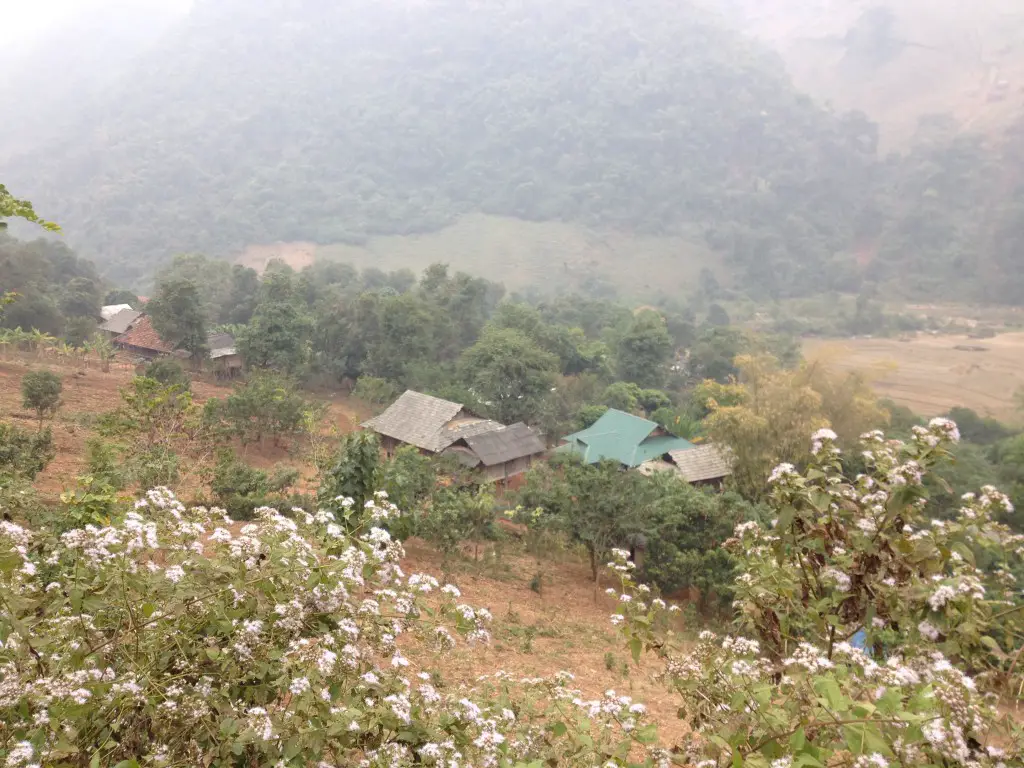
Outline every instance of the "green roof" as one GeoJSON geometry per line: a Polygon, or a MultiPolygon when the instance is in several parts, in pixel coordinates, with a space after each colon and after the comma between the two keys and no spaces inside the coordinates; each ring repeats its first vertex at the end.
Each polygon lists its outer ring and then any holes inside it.
{"type": "Polygon", "coordinates": [[[692,444],[684,439],[669,435],[651,435],[660,428],[657,423],[614,409],[610,409],[588,429],[563,437],[564,444],[557,450],[579,454],[584,462],[590,464],[605,460],[614,460],[630,468],[636,467],[644,462],[661,456],[671,451],[692,449],[692,444]]]}

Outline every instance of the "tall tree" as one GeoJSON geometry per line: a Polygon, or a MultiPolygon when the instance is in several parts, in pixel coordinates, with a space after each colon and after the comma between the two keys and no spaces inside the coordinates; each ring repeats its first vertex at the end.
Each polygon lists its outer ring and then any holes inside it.
{"type": "Polygon", "coordinates": [[[774,358],[742,356],[735,361],[740,372],[739,383],[721,387],[736,405],[710,404],[712,411],[706,422],[706,431],[713,441],[730,449],[735,459],[733,477],[739,488],[749,498],[759,498],[766,493],[769,473],[780,462],[797,463],[809,455],[811,446],[808,436],[829,423],[822,410],[822,397],[809,385],[797,380],[793,372],[781,370],[774,358]]]}
{"type": "Polygon", "coordinates": [[[520,331],[487,327],[478,342],[464,352],[459,362],[459,367],[463,381],[477,397],[484,408],[495,418],[506,423],[535,420],[544,399],[548,394],[558,370],[558,359],[552,354],[542,349],[520,331]]]}
{"type": "Polygon", "coordinates": [[[255,309],[260,287],[259,278],[256,272],[251,268],[236,264],[232,266],[230,281],[230,290],[226,301],[218,313],[218,320],[223,324],[245,324],[249,322],[255,309]]]}
{"type": "Polygon", "coordinates": [[[619,375],[624,380],[648,388],[659,388],[664,382],[672,352],[672,341],[662,317],[654,312],[644,311],[634,317],[627,331],[619,340],[616,351],[619,375]]]}
{"type": "Polygon", "coordinates": [[[310,338],[312,331],[312,321],[302,303],[294,273],[289,271],[275,270],[266,272],[260,288],[259,300],[250,322],[237,341],[238,348],[249,367],[270,368],[291,374],[298,374],[309,360],[310,338]]]}
{"type": "Polygon", "coordinates": [[[99,287],[94,280],[84,277],[75,277],[66,284],[60,302],[60,308],[65,317],[78,317],[97,318],[99,314],[101,295],[99,287]]]}
{"type": "Polygon", "coordinates": [[[203,305],[200,291],[195,281],[187,278],[171,278],[160,282],[155,297],[147,304],[147,310],[155,329],[165,341],[172,343],[188,351],[194,361],[200,361],[208,352],[207,327],[207,315],[203,305]]]}

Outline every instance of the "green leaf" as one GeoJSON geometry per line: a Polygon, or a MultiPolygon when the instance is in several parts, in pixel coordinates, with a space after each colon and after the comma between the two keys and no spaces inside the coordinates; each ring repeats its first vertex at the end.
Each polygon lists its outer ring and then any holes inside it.
{"type": "Polygon", "coordinates": [[[796,756],[794,760],[793,768],[822,768],[823,763],[810,753],[803,753],[796,756]]]}
{"type": "Polygon", "coordinates": [[[845,711],[848,707],[848,700],[842,693],[836,680],[832,678],[824,678],[817,680],[814,686],[817,693],[824,697],[829,707],[834,711],[845,711]]]}
{"type": "Polygon", "coordinates": [[[657,740],[657,726],[655,723],[651,723],[643,728],[635,732],[635,739],[642,744],[654,744],[657,740]]]}
{"type": "Polygon", "coordinates": [[[995,639],[984,634],[980,639],[981,643],[991,650],[996,657],[1002,659],[1008,658],[995,639]]]}
{"type": "Polygon", "coordinates": [[[844,740],[848,749],[855,755],[878,753],[884,755],[891,753],[887,743],[875,725],[868,723],[863,723],[854,725],[844,726],[843,730],[844,740]]]}
{"type": "Polygon", "coordinates": [[[793,752],[797,752],[801,750],[806,743],[806,735],[803,727],[799,727],[792,735],[789,740],[789,744],[793,752]]]}
{"type": "Polygon", "coordinates": [[[632,637],[629,643],[630,650],[634,663],[638,664],[642,650],[643,644],[641,639],[637,637],[632,637]]]}

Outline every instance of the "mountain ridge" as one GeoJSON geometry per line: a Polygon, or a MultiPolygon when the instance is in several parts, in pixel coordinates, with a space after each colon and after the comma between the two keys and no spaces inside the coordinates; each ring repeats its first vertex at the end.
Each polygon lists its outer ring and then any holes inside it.
{"type": "MultiPolygon", "coordinates": [[[[352,0],[326,6],[305,0],[275,0],[257,5],[236,0],[206,0],[144,57],[128,88],[112,94],[61,141],[1,164],[0,176],[64,225],[73,243],[123,281],[139,281],[175,252],[201,251],[231,257],[251,245],[298,241],[360,245],[372,237],[437,232],[466,214],[480,214],[705,240],[751,295],[778,297],[830,290],[949,295],[941,277],[985,300],[1017,300],[1021,282],[1006,283],[1004,262],[975,247],[1009,226],[1001,204],[983,232],[973,207],[986,191],[983,172],[1003,151],[938,123],[935,141],[919,142],[901,158],[879,155],[879,129],[865,114],[830,112],[793,88],[780,55],[721,25],[697,6],[658,0],[626,9],[607,1],[518,2],[435,0],[381,4],[352,0]],[[880,256],[859,260],[866,244],[880,256]],[[998,264],[991,276],[980,267],[998,264]]],[[[1008,199],[1017,193],[1016,165],[1005,183],[1008,199]]]]}

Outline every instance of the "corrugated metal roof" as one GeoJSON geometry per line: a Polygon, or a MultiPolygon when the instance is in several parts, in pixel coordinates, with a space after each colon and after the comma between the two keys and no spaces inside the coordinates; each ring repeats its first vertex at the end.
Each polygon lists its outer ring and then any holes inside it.
{"type": "Polygon", "coordinates": [[[524,457],[543,453],[546,448],[544,443],[536,433],[522,422],[466,438],[464,440],[485,466],[493,466],[524,457]]]}
{"type": "Polygon", "coordinates": [[[133,308],[128,304],[115,304],[113,305],[106,305],[101,308],[100,313],[101,317],[104,321],[109,320],[123,310],[130,310],[133,308]]]}
{"type": "Polygon", "coordinates": [[[404,393],[387,409],[379,415],[363,423],[363,427],[371,429],[378,433],[432,452],[439,452],[459,438],[451,438],[446,434],[442,434],[443,428],[462,411],[463,405],[409,390],[404,393]]]}
{"type": "Polygon", "coordinates": [[[132,309],[129,307],[116,313],[99,326],[99,330],[115,334],[122,334],[128,331],[132,324],[141,317],[143,313],[132,309]]]}
{"type": "Polygon", "coordinates": [[[721,449],[712,443],[693,447],[687,450],[680,450],[670,451],[669,454],[679,474],[690,483],[722,478],[732,474],[732,457],[727,449],[721,449]]]}
{"type": "Polygon", "coordinates": [[[560,451],[577,453],[585,463],[596,463],[603,460],[614,460],[628,467],[637,467],[647,461],[676,450],[685,450],[693,447],[689,441],[670,435],[650,435],[660,427],[657,423],[614,409],[610,409],[588,429],[563,438],[566,444],[560,447],[560,451]]]}
{"type": "Polygon", "coordinates": [[[164,353],[169,353],[176,349],[174,345],[164,341],[154,329],[148,316],[142,315],[127,332],[122,334],[115,339],[115,344],[164,353]]]}

